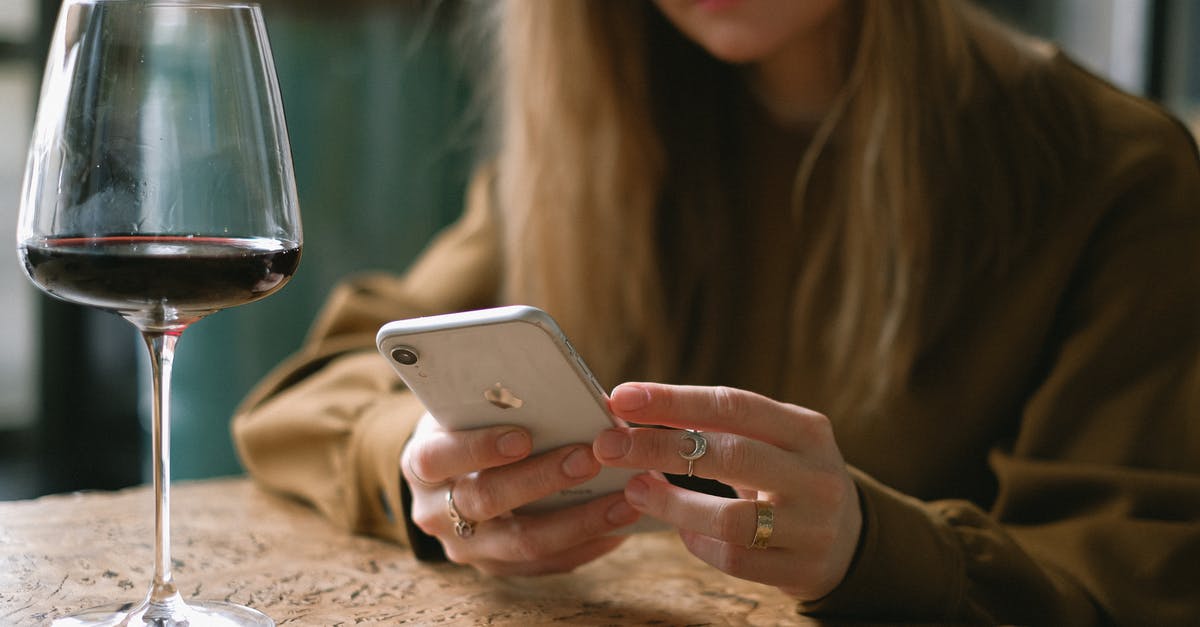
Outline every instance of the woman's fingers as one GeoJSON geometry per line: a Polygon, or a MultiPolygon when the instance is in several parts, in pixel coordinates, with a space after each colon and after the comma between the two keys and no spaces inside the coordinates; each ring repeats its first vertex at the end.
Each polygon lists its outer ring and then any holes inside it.
{"type": "Polygon", "coordinates": [[[558,449],[504,466],[462,476],[454,481],[454,494],[462,515],[474,520],[486,520],[506,514],[519,507],[573,487],[599,473],[602,467],[586,445],[575,445],[558,449]]]}
{"type": "MultiPolygon", "coordinates": [[[[801,497],[783,498],[775,494],[761,506],[770,512],[769,521],[759,521],[759,506],[754,500],[725,498],[687,490],[644,473],[629,480],[625,492],[626,499],[639,511],[677,526],[690,551],[702,560],[731,575],[779,587],[801,598],[818,598],[834,588],[848,569],[861,527],[860,518],[852,512],[848,517],[841,498],[826,503],[801,497]],[[751,546],[762,532],[766,540],[758,547],[751,546]]],[[[806,491],[801,477],[795,491],[802,496],[806,491]]],[[[852,486],[845,497],[853,501],[857,497],[852,486]]]]}
{"type": "MultiPolygon", "coordinates": [[[[755,536],[756,518],[754,501],[726,498],[688,490],[645,474],[630,479],[625,490],[625,496],[629,503],[638,509],[683,530],[687,530],[735,544],[749,545],[755,536]]],[[[772,538],[777,544],[783,538],[772,538]]]]}
{"type": "MultiPolygon", "coordinates": [[[[755,538],[758,527],[758,511],[754,499],[729,498],[693,491],[672,484],[647,473],[635,477],[628,482],[625,491],[626,500],[642,513],[664,521],[675,527],[714,538],[735,546],[748,547],[755,538]]],[[[768,544],[772,548],[802,548],[806,550],[827,540],[831,530],[829,512],[840,511],[840,502],[822,503],[816,500],[802,502],[788,501],[772,502],[773,522],[768,544]]],[[[804,485],[798,485],[796,490],[804,490],[804,485]]]]}
{"type": "Polygon", "coordinates": [[[831,428],[825,416],[806,408],[776,401],[755,393],[727,387],[693,386],[679,386],[650,383],[626,383],[616,387],[611,394],[610,407],[614,414],[628,422],[732,433],[767,442],[788,450],[801,450],[813,441],[831,437],[831,428]]]}
{"type": "Polygon", "coordinates": [[[615,428],[599,434],[592,444],[595,455],[604,465],[692,474],[721,481],[737,488],[740,498],[728,499],[688,491],[644,473],[626,484],[626,499],[639,511],[679,527],[690,551],[727,574],[777,586],[801,598],[814,599],[826,594],[846,575],[863,524],[856,488],[847,471],[828,419],[819,413],[744,391],[728,388],[633,383],[618,386],[610,397],[613,414],[632,423],[663,425],[697,432],[655,428],[615,428]]]}
{"type": "Polygon", "coordinates": [[[523,506],[582,484],[599,473],[602,468],[587,445],[572,445],[530,457],[530,438],[526,431],[511,426],[447,432],[431,420],[422,420],[401,455],[401,468],[412,494],[411,519],[420,529],[439,539],[451,560],[497,575],[523,575],[568,571],[616,547],[622,539],[611,532],[636,521],[641,514],[626,502],[622,493],[611,494],[579,505],[546,513],[512,513],[523,506]]]}
{"type": "MultiPolygon", "coordinates": [[[[598,539],[605,540],[595,547],[615,547],[620,541],[620,536],[607,537],[614,531],[637,520],[640,514],[628,504],[622,494],[617,493],[598,498],[582,504],[547,513],[499,517],[477,523],[474,535],[466,539],[442,537],[448,559],[460,563],[469,563],[494,574],[530,574],[536,572],[555,572],[578,566],[573,560],[591,554],[587,549],[579,553],[576,549],[598,539]]],[[[454,500],[458,504],[457,489],[454,500]]]]}
{"type": "Polygon", "coordinates": [[[532,441],[527,431],[511,426],[497,426],[471,430],[447,431],[438,428],[428,429],[423,432],[419,446],[406,446],[403,454],[402,471],[411,484],[415,483],[425,486],[442,484],[451,478],[482,469],[499,467],[521,459],[529,455],[532,448],[532,441]]]}
{"type": "Polygon", "coordinates": [[[730,485],[751,487],[757,490],[771,491],[787,487],[793,479],[788,474],[790,458],[788,453],[771,444],[741,436],[716,432],[705,432],[692,436],[689,432],[672,429],[642,428],[605,430],[593,441],[593,453],[604,465],[658,471],[671,474],[692,474],[700,477],[718,480],[730,485]],[[685,459],[686,454],[703,452],[692,460],[685,459]],[[695,437],[704,438],[703,447],[696,441],[695,437]]]}
{"type": "MultiPolygon", "coordinates": [[[[524,505],[572,487],[596,475],[602,467],[584,444],[562,448],[502,466],[462,475],[453,480],[454,501],[461,516],[472,521],[484,521],[504,515],[524,505]]],[[[445,526],[445,488],[440,486],[422,490],[414,489],[414,501],[411,514],[414,522],[428,533],[438,536],[445,526]]]]}

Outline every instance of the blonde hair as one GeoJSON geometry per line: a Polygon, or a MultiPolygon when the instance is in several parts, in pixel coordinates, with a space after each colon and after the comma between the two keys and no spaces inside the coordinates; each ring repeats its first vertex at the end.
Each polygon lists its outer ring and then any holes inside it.
{"type": "MultiPolygon", "coordinates": [[[[645,0],[565,1],[510,0],[502,6],[498,24],[500,102],[497,199],[504,213],[506,298],[543,306],[559,320],[606,385],[628,377],[709,383],[714,354],[681,346],[681,316],[699,316],[717,328],[731,310],[714,291],[737,278],[722,269],[720,240],[710,252],[674,261],[661,251],[676,239],[722,232],[732,221],[719,166],[704,160],[735,131],[704,121],[725,119],[703,108],[721,106],[726,87],[739,84],[736,71],[698,53],[645,0]],[[685,81],[686,108],[663,101],[662,81],[685,81]],[[663,232],[668,227],[694,224],[692,233],[663,232]],[[671,116],[691,115],[686,134],[671,116]]],[[[1059,130],[1041,126],[1035,108],[1004,92],[978,59],[989,48],[1033,60],[1016,36],[957,1],[846,0],[858,29],[847,54],[845,87],[832,112],[826,116],[797,173],[794,211],[803,220],[806,188],[817,162],[827,158],[834,174],[831,219],[815,241],[819,262],[808,265],[794,289],[795,320],[832,319],[823,343],[829,380],[838,386],[826,412],[871,412],[905,379],[923,345],[938,330],[974,272],[1003,266],[1030,231],[1031,208],[1061,176],[1061,163],[1048,147],[1059,130]],[[828,313],[809,305],[812,294],[831,268],[837,268],[838,297],[828,313]],[[990,111],[1004,114],[1007,128],[998,131],[990,111]]]]}

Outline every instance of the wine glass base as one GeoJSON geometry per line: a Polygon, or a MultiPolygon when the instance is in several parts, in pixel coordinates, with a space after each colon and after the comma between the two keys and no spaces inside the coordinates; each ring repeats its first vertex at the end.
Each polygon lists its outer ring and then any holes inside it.
{"type": "Polygon", "coordinates": [[[172,627],[176,626],[197,627],[275,627],[276,623],[266,615],[256,610],[232,603],[217,601],[188,601],[182,620],[156,620],[142,617],[148,607],[144,604],[135,608],[129,603],[108,605],[87,609],[73,615],[55,619],[52,623],[52,627],[119,627],[132,626],[172,627]]]}

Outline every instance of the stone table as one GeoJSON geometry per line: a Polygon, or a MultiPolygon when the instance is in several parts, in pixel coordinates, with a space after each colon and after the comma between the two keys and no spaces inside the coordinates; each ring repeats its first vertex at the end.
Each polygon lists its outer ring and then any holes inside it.
{"type": "MultiPolygon", "coordinates": [[[[340,531],[306,506],[263,491],[245,478],[176,483],[172,488],[172,550],[174,580],[185,598],[224,599],[254,607],[283,625],[542,625],[814,625],[819,623],[795,614],[795,603],[775,589],[726,576],[689,555],[672,532],[636,535],[614,552],[569,574],[542,577],[494,578],[457,565],[418,563],[404,547],[340,531]]],[[[42,625],[57,616],[100,604],[141,600],[153,575],[153,494],[148,486],[120,491],[55,495],[27,501],[0,502],[0,625],[42,625]]]]}

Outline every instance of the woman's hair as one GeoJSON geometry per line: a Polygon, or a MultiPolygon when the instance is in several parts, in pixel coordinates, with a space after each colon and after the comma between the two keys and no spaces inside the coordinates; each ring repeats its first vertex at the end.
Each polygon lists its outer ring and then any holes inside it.
{"type": "MultiPolygon", "coordinates": [[[[724,330],[737,308],[727,297],[738,278],[725,249],[738,220],[729,201],[738,193],[728,177],[727,148],[736,145],[738,129],[725,125],[736,94],[747,92],[735,68],[715,60],[674,30],[646,0],[509,0],[497,11],[497,200],[504,213],[506,298],[538,305],[553,313],[606,384],[627,377],[709,383],[720,343],[698,348],[685,340],[688,329],[724,330]]],[[[1053,193],[1064,168],[1054,150],[1069,125],[1046,127],[1046,112],[1065,106],[1030,78],[1004,77],[985,59],[1008,55],[1005,66],[1024,67],[1040,62],[1031,45],[968,6],[949,0],[846,0],[855,28],[845,55],[845,88],[817,131],[796,174],[793,214],[807,224],[806,189],[815,167],[832,174],[822,220],[807,264],[788,298],[797,324],[829,320],[821,346],[833,395],[823,412],[863,413],[876,409],[905,378],[977,272],[1000,271],[1034,232],[1036,201],[1053,193]],[[810,297],[836,267],[836,301],[816,303],[810,297]],[[1004,88],[1016,79],[1031,82],[1023,96],[1004,88]]]]}

